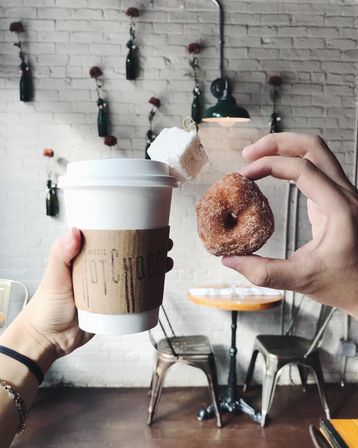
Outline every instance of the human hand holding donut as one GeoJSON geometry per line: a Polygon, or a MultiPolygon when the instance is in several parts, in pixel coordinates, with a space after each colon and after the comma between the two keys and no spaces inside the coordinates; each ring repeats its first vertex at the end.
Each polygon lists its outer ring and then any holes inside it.
{"type": "Polygon", "coordinates": [[[270,175],[279,179],[293,180],[307,198],[308,214],[312,229],[312,240],[300,248],[286,260],[266,258],[255,255],[224,257],[223,264],[238,271],[256,285],[301,292],[322,303],[341,308],[358,319],[358,229],[357,225],[358,211],[358,192],[348,180],[334,155],[321,138],[291,133],[269,134],[243,150],[243,155],[246,160],[253,161],[250,165],[240,170],[240,174],[252,180],[257,180],[270,175]]]}

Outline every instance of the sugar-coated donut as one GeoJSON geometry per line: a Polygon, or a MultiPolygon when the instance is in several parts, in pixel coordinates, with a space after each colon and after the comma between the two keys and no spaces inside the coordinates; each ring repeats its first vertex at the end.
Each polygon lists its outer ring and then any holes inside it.
{"type": "Polygon", "coordinates": [[[246,255],[251,254],[261,248],[274,232],[274,218],[267,199],[262,193],[256,183],[236,173],[227,175],[212,185],[199,201],[196,207],[198,231],[200,237],[206,249],[212,254],[217,256],[240,255],[246,255]]]}

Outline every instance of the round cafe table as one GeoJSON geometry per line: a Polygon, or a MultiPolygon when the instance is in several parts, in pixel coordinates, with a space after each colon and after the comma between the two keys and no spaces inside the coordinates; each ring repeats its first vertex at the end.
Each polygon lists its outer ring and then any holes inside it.
{"type": "MultiPolygon", "coordinates": [[[[229,351],[230,357],[230,362],[228,383],[225,395],[219,398],[219,405],[222,411],[234,413],[242,412],[248,415],[255,421],[259,423],[261,420],[261,415],[241,398],[237,397],[237,380],[236,365],[237,349],[236,344],[237,316],[238,312],[262,311],[276,307],[280,305],[283,297],[279,292],[274,293],[273,291],[262,288],[255,288],[239,287],[231,288],[226,286],[214,287],[195,288],[188,291],[189,298],[191,302],[199,305],[231,311],[231,342],[229,351]]],[[[215,411],[212,405],[207,408],[201,408],[198,413],[198,418],[201,420],[209,419],[215,415],[215,411]]]]}

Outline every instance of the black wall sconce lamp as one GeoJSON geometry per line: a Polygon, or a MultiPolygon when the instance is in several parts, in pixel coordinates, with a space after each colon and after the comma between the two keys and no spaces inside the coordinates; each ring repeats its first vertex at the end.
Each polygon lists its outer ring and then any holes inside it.
{"type": "Polygon", "coordinates": [[[214,97],[218,100],[216,105],[207,109],[204,113],[202,122],[215,123],[224,126],[231,126],[237,123],[249,122],[250,118],[250,114],[244,107],[237,105],[236,101],[232,94],[232,91],[229,79],[225,76],[224,69],[224,12],[222,4],[219,0],[212,0],[219,9],[219,22],[220,44],[220,78],[214,80],[211,85],[211,91],[214,97]]]}

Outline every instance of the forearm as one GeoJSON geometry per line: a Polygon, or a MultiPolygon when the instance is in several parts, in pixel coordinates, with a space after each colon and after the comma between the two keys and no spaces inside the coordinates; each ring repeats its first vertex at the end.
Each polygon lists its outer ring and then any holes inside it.
{"type": "MultiPolygon", "coordinates": [[[[333,302],[333,306],[335,306],[343,311],[358,321],[358,285],[353,285],[352,288],[347,287],[342,289],[337,290],[337,294],[333,302]]],[[[344,283],[341,284],[344,285],[344,283]]]]}
{"type": "Polygon", "coordinates": [[[310,292],[308,290],[306,295],[317,301],[337,308],[348,314],[358,321],[358,262],[353,264],[348,264],[342,269],[338,266],[334,266],[330,269],[326,268],[326,271],[320,280],[320,282],[317,282],[318,286],[317,290],[310,292]]]}
{"type": "MultiPolygon", "coordinates": [[[[78,324],[77,313],[74,302],[71,271],[72,260],[79,253],[81,245],[81,233],[76,229],[71,229],[63,238],[55,243],[51,250],[47,269],[38,289],[26,307],[0,337],[0,344],[21,354],[37,364],[44,375],[57,358],[71,352],[86,343],[93,335],[80,330],[78,324]]],[[[38,389],[38,383],[42,376],[37,367],[27,361],[33,372],[20,362],[0,353],[0,377],[23,397],[26,409],[31,407],[38,389]]],[[[18,430],[20,421],[18,411],[11,396],[0,385],[0,448],[7,448],[18,430]]]]}
{"type": "Polygon", "coordinates": [[[1,441],[0,446],[3,448],[9,447],[12,441],[16,434],[18,428],[19,420],[19,415],[17,410],[13,401],[9,395],[6,390],[0,387],[0,427],[1,441]]]}
{"type": "MultiPolygon", "coordinates": [[[[30,328],[22,312],[0,337],[0,344],[17,352],[26,356],[37,363],[43,372],[45,374],[55,359],[55,353],[52,347],[43,339],[30,328]]],[[[24,400],[27,411],[31,407],[37,392],[39,384],[37,379],[26,366],[18,361],[0,353],[0,378],[11,386],[21,395],[24,400]]],[[[0,422],[1,448],[9,446],[15,435],[19,426],[19,413],[11,396],[0,385],[0,422]]]]}

